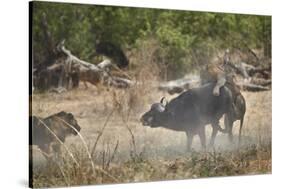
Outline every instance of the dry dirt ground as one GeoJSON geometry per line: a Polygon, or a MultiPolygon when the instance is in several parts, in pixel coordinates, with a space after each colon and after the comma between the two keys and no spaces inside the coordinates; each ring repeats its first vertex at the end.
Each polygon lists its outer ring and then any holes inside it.
{"type": "MultiPolygon", "coordinates": [[[[67,181],[67,177],[71,180],[71,176],[65,176],[62,183],[58,180],[52,182],[44,177],[46,166],[46,162],[42,155],[35,149],[33,153],[34,161],[34,171],[35,175],[34,180],[35,186],[56,186],[78,184],[94,184],[116,182],[144,181],[153,180],[170,179],[193,178],[207,176],[216,176],[246,174],[271,173],[271,134],[272,118],[271,109],[272,103],[271,91],[261,92],[256,93],[250,92],[242,92],[246,100],[247,109],[244,121],[244,125],[242,133],[242,147],[237,150],[237,138],[239,126],[239,121],[236,122],[233,130],[234,136],[234,144],[230,144],[225,134],[219,133],[216,139],[215,149],[208,149],[207,157],[201,150],[198,136],[194,138],[193,147],[194,152],[190,153],[186,153],[186,133],[173,131],[162,128],[151,128],[142,126],[139,119],[143,113],[149,109],[151,103],[158,101],[163,95],[168,99],[175,97],[168,94],[151,89],[143,89],[139,88],[126,90],[101,88],[97,89],[93,85],[86,90],[83,85],[78,89],[59,94],[54,93],[34,94],[32,101],[32,114],[38,116],[45,117],[63,110],[69,112],[73,113],[78,122],[81,127],[81,134],[86,142],[90,152],[98,141],[92,158],[96,166],[100,166],[119,179],[117,180],[104,179],[107,177],[103,174],[100,180],[96,176],[94,181],[89,178],[80,181],[67,181]],[[225,168],[212,174],[205,170],[203,163],[199,173],[193,170],[182,170],[184,174],[174,170],[173,166],[187,165],[187,162],[211,162],[216,166],[217,158],[212,155],[214,153],[223,158],[224,154],[228,157],[233,157],[233,162],[236,162],[237,167],[245,168],[245,171],[229,170],[225,168]],[[118,168],[126,167],[132,161],[140,166],[127,171],[129,175],[117,173],[118,168]],[[161,169],[160,163],[163,162],[166,172],[161,175],[160,171],[155,177],[157,167],[161,169]],[[240,165],[239,161],[244,162],[250,165],[240,165]],[[252,154],[250,150],[255,151],[254,155],[255,157],[251,159],[252,154]],[[253,166],[246,170],[245,166],[250,166],[252,162],[253,166]],[[154,173],[149,175],[147,170],[150,170],[154,173]],[[96,140],[100,134],[99,141],[96,140]],[[146,171],[141,171],[147,167],[146,171]],[[152,167],[157,165],[155,169],[152,167]]],[[[84,153],[83,144],[78,136],[68,137],[65,143],[79,160],[79,154],[84,153]]],[[[210,138],[211,127],[207,125],[207,138],[210,138]]],[[[223,127],[223,118],[220,123],[223,127]]],[[[229,167],[234,167],[231,163],[229,167]]]]}

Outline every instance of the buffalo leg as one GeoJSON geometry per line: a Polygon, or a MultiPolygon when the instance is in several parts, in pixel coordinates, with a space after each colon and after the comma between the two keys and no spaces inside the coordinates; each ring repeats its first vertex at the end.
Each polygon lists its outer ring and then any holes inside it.
{"type": "Polygon", "coordinates": [[[232,130],[233,124],[233,120],[232,120],[230,115],[226,114],[225,117],[224,121],[227,133],[228,133],[228,137],[231,144],[233,141],[233,135],[232,130]]]}
{"type": "Polygon", "coordinates": [[[225,133],[226,131],[224,128],[223,130],[219,124],[219,119],[217,119],[213,121],[211,125],[212,127],[212,132],[210,141],[209,146],[209,147],[213,147],[214,145],[215,139],[218,132],[219,131],[225,133]]]}
{"type": "Polygon", "coordinates": [[[205,150],[206,148],[206,138],[205,131],[205,127],[204,126],[202,127],[198,130],[198,134],[200,139],[202,148],[205,150]]]}
{"type": "Polygon", "coordinates": [[[239,142],[238,144],[240,147],[241,143],[241,139],[242,129],[244,117],[242,117],[242,119],[240,121],[239,136],[239,142]]]}
{"type": "Polygon", "coordinates": [[[218,132],[217,126],[216,126],[212,124],[212,132],[210,141],[209,146],[212,147],[214,146],[215,139],[218,132]]]}
{"type": "Polygon", "coordinates": [[[191,131],[187,132],[186,131],[187,141],[187,152],[191,151],[191,147],[194,135],[193,132],[189,132],[191,131]]]}

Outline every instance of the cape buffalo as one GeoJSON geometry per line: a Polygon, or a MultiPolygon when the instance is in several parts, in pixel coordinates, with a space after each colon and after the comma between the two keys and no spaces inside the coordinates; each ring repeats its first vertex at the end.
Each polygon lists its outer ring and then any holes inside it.
{"type": "Polygon", "coordinates": [[[58,137],[61,142],[65,142],[66,137],[72,135],[77,135],[77,132],[69,126],[67,124],[71,125],[79,132],[81,129],[73,115],[71,113],[67,113],[63,111],[60,112],[52,115],[46,118],[42,118],[35,116],[30,117],[32,124],[31,130],[32,136],[32,140],[30,141],[30,145],[36,145],[45,153],[49,155],[50,154],[52,150],[56,152],[60,152],[60,145],[57,139],[54,135],[54,134],[58,137]]]}
{"type": "Polygon", "coordinates": [[[182,93],[177,97],[173,99],[168,103],[164,105],[161,99],[160,103],[156,103],[152,104],[150,110],[141,116],[141,121],[144,126],[149,126],[153,128],[158,127],[162,127],[177,131],[182,131],[186,132],[187,138],[187,150],[191,150],[192,141],[195,134],[199,135],[202,147],[206,148],[205,125],[210,124],[213,126],[213,130],[210,145],[214,145],[214,140],[219,129],[220,129],[219,122],[220,118],[226,113],[232,115],[234,111],[232,106],[233,100],[232,94],[230,89],[224,86],[220,88],[220,96],[214,96],[212,92],[215,84],[214,83],[210,83],[198,88],[191,89],[182,93]]]}

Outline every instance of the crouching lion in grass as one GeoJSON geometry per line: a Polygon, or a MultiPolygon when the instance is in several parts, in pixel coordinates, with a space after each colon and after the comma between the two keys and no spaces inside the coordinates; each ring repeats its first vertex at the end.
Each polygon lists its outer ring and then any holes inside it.
{"type": "Polygon", "coordinates": [[[30,118],[32,122],[31,129],[32,137],[30,142],[29,145],[37,145],[42,152],[46,155],[51,155],[51,151],[56,153],[60,152],[61,143],[65,142],[66,137],[73,135],[77,135],[78,133],[76,132],[80,132],[81,128],[78,124],[76,119],[74,118],[73,114],[64,112],[65,111],[60,112],[52,115],[46,118],[43,118],[35,116],[31,116],[30,118]]]}

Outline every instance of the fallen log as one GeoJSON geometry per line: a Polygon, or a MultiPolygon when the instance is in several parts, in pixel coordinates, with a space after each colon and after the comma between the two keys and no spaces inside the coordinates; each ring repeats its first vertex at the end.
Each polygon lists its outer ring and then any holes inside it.
{"type": "Polygon", "coordinates": [[[251,65],[245,63],[245,62],[241,62],[235,65],[237,72],[245,78],[249,78],[250,77],[248,71],[249,73],[249,70],[255,69],[255,67],[251,65]]]}
{"type": "MultiPolygon", "coordinates": [[[[179,79],[166,82],[160,83],[158,87],[159,90],[167,92],[171,95],[178,93],[180,93],[186,90],[199,86],[201,82],[199,76],[191,75],[192,76],[187,76],[184,78],[179,79]]],[[[241,80],[237,82],[235,82],[241,89],[241,90],[257,92],[259,91],[263,91],[270,90],[271,80],[262,79],[258,78],[252,78],[245,80],[241,80]]]]}
{"type": "Polygon", "coordinates": [[[250,79],[250,82],[253,84],[263,86],[270,86],[272,82],[272,80],[270,79],[256,78],[254,78],[254,77],[250,79]]]}
{"type": "Polygon", "coordinates": [[[108,69],[110,69],[113,65],[110,60],[107,59],[103,61],[97,65],[97,67],[103,70],[108,69]]]}
{"type": "Polygon", "coordinates": [[[130,80],[126,73],[122,72],[118,67],[122,68],[126,67],[129,63],[122,49],[118,45],[114,45],[109,43],[100,43],[97,47],[97,53],[107,55],[112,58],[112,59],[117,66],[113,64],[110,60],[105,60],[97,65],[90,63],[80,59],[71,53],[64,45],[65,40],[63,40],[55,46],[54,40],[48,26],[47,18],[46,13],[43,12],[41,22],[43,30],[44,39],[46,44],[46,60],[41,64],[35,66],[36,71],[33,72],[34,77],[33,78],[35,84],[35,88],[42,91],[49,90],[55,90],[52,88],[57,88],[59,92],[64,91],[63,88],[68,89],[78,86],[80,80],[84,82],[88,82],[95,85],[99,83],[105,84],[109,83],[111,86],[125,88],[123,87],[128,87],[131,85],[130,80]],[[121,77],[114,77],[114,75],[110,73],[113,68],[116,72],[120,73],[119,76],[124,76],[125,80],[121,77]]]}
{"type": "Polygon", "coordinates": [[[113,77],[111,78],[107,81],[106,81],[109,86],[111,86],[119,88],[128,88],[134,85],[134,84],[135,83],[130,80],[123,78],[117,77],[113,77]]]}
{"type": "Polygon", "coordinates": [[[187,76],[184,78],[179,79],[166,82],[160,83],[160,85],[158,87],[159,90],[168,92],[171,95],[178,93],[180,93],[191,88],[195,87],[200,85],[200,80],[199,76],[193,75],[189,75],[191,76],[187,76]]]}
{"type": "Polygon", "coordinates": [[[72,55],[71,51],[65,48],[64,44],[65,40],[63,40],[58,46],[57,48],[63,52],[67,57],[65,61],[66,64],[70,64],[70,68],[71,66],[78,67],[82,67],[82,66],[89,69],[90,70],[94,71],[92,72],[97,72],[97,73],[101,71],[100,68],[93,64],[80,59],[73,55],[72,55]],[[74,65],[71,65],[72,64],[74,65]]]}
{"type": "Polygon", "coordinates": [[[263,86],[250,83],[237,83],[237,85],[241,87],[242,90],[250,91],[254,92],[263,91],[271,90],[269,89],[271,88],[263,86]]]}
{"type": "MultiPolygon", "coordinates": [[[[116,66],[113,65],[110,60],[107,60],[107,59],[96,65],[85,61],[78,58],[72,54],[70,50],[66,49],[64,45],[64,41],[63,41],[58,45],[57,50],[63,52],[66,57],[64,61],[59,61],[59,63],[56,63],[46,68],[50,71],[52,70],[63,69],[65,74],[61,74],[61,77],[67,77],[72,74],[77,72],[79,76],[79,80],[84,82],[88,82],[94,85],[97,85],[98,83],[102,83],[102,84],[119,88],[127,88],[131,86],[132,84],[131,80],[130,80],[125,77],[126,78],[112,76],[111,72],[110,74],[112,67],[116,70],[120,70],[119,68],[115,68],[116,66]]],[[[58,87],[62,87],[60,84],[58,87]]]]}

